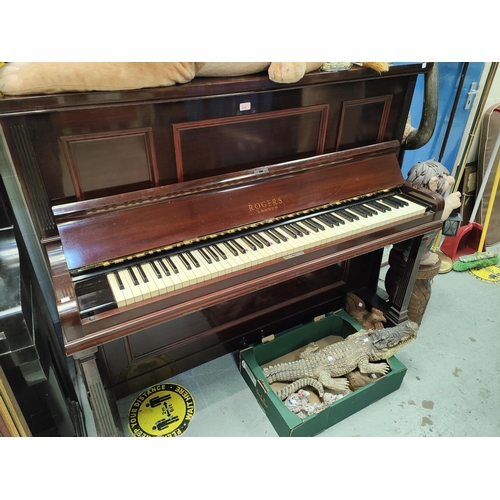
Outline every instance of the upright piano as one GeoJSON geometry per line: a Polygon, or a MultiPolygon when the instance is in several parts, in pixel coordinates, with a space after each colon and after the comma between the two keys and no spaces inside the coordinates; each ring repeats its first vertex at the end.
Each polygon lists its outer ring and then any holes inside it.
{"type": "Polygon", "coordinates": [[[65,353],[80,361],[100,435],[114,435],[113,398],[120,398],[193,367],[323,314],[343,307],[346,293],[355,291],[369,305],[382,309],[391,325],[407,320],[407,307],[421,257],[433,233],[440,228],[443,198],[404,182],[400,167],[401,144],[417,77],[433,68],[430,63],[393,66],[384,75],[360,66],[340,73],[311,73],[295,84],[277,85],[263,75],[232,78],[199,79],[174,87],[113,92],[95,92],[0,99],[2,142],[9,162],[3,167],[16,181],[24,210],[36,234],[32,250],[44,256],[39,276],[47,276],[54,307],[63,328],[65,353]],[[378,287],[383,248],[404,241],[408,244],[407,261],[396,296],[389,299],[378,287]]]}

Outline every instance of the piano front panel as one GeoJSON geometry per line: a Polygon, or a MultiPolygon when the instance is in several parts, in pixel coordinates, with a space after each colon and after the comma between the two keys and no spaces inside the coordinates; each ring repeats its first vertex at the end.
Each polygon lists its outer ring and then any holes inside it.
{"type": "MultiPolygon", "coordinates": [[[[230,117],[208,120],[186,122],[173,125],[178,182],[182,182],[271,164],[292,159],[315,156],[324,153],[329,104],[319,106],[304,106],[300,108],[269,112],[242,113],[230,117]]],[[[239,107],[251,112],[252,102],[241,102],[239,107]]]]}
{"type": "MultiPolygon", "coordinates": [[[[63,175],[60,179],[64,186],[65,192],[79,200],[98,197],[104,194],[117,193],[159,186],[158,171],[154,150],[152,127],[140,129],[136,128],[119,131],[82,134],[75,136],[62,137],[61,142],[66,160],[67,168],[62,171],[63,175]],[[134,168],[123,168],[126,164],[134,165],[134,168]],[[105,169],[101,162],[105,159],[105,169]]],[[[49,187],[53,200],[57,183],[52,182],[49,187]]]]}

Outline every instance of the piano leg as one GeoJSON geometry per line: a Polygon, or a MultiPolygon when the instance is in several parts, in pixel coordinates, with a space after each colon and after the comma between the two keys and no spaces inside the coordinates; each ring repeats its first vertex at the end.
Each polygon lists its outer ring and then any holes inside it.
{"type": "Polygon", "coordinates": [[[123,432],[119,423],[119,417],[115,399],[107,396],[97,365],[95,355],[97,348],[93,348],[77,353],[73,357],[79,364],[89,398],[90,404],[94,417],[98,437],[123,437],[123,432]]]}
{"type": "Polygon", "coordinates": [[[435,235],[434,232],[394,245],[389,256],[389,263],[390,267],[385,278],[385,286],[391,302],[391,307],[385,314],[388,321],[393,324],[397,324],[409,319],[408,312],[410,302],[418,275],[421,261],[431,242],[435,235]]]}

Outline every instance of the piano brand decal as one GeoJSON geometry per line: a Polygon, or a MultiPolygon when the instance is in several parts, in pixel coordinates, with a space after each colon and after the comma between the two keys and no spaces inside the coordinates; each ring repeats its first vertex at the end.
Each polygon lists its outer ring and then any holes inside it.
{"type": "Polygon", "coordinates": [[[277,209],[283,202],[281,197],[274,198],[274,197],[267,200],[263,200],[252,204],[248,204],[249,212],[252,213],[263,213],[272,211],[277,209]]]}
{"type": "Polygon", "coordinates": [[[183,434],[186,430],[195,413],[195,405],[193,397],[187,389],[177,384],[166,383],[153,386],[140,394],[131,405],[128,415],[128,425],[130,433],[136,437],[174,437],[183,434]]]}

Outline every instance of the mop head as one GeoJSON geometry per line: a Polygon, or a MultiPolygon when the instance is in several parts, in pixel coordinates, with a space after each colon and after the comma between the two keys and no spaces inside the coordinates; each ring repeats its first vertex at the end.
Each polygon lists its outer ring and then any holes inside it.
{"type": "Polygon", "coordinates": [[[497,253],[491,252],[477,252],[470,255],[466,255],[459,257],[459,260],[455,261],[452,266],[453,270],[459,272],[495,265],[499,262],[499,258],[497,253]]]}

